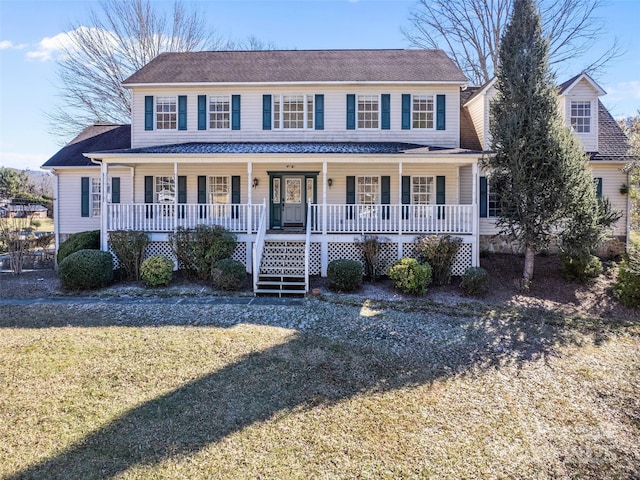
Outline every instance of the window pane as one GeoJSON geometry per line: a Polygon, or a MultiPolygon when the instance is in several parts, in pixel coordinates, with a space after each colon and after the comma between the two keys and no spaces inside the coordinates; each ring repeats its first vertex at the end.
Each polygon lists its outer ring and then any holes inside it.
{"type": "Polygon", "coordinates": [[[378,96],[374,96],[358,95],[358,128],[379,128],[379,101],[378,96]]]}
{"type": "Polygon", "coordinates": [[[413,119],[412,128],[434,128],[433,121],[433,115],[434,105],[433,96],[423,96],[413,95],[413,105],[412,103],[413,110],[412,121],[413,119]]]}
{"type": "Polygon", "coordinates": [[[177,115],[177,102],[175,97],[157,97],[156,102],[156,129],[176,129],[177,115]]]}
{"type": "Polygon", "coordinates": [[[162,203],[166,204],[170,203],[174,203],[175,199],[175,185],[173,176],[160,176],[155,178],[155,195],[156,203],[162,203]]]}
{"type": "Polygon", "coordinates": [[[570,123],[576,133],[590,133],[591,106],[591,102],[587,101],[571,101],[571,112],[570,123]]]}
{"type": "Polygon", "coordinates": [[[210,128],[213,129],[226,129],[230,128],[230,101],[229,96],[211,96],[209,104],[210,128]]]}

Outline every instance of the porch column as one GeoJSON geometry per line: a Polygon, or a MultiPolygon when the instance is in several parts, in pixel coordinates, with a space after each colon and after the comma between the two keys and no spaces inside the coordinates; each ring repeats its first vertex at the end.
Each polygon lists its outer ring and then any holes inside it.
{"type": "Polygon", "coordinates": [[[102,159],[101,164],[101,237],[101,250],[106,252],[108,249],[108,214],[109,216],[108,207],[109,203],[108,194],[109,190],[108,185],[108,166],[102,159]]]}
{"type": "MultiPolygon", "coordinates": [[[[252,162],[248,161],[247,164],[247,201],[248,205],[247,210],[247,233],[249,236],[252,232],[253,212],[253,197],[252,192],[253,188],[252,177],[253,177],[252,170],[252,162]]],[[[247,247],[247,252],[249,249],[247,247]]],[[[249,245],[246,246],[249,247],[249,245]]]]}
{"type": "Polygon", "coordinates": [[[174,235],[177,231],[178,217],[178,211],[179,207],[178,200],[178,166],[177,162],[174,162],[174,208],[173,223],[173,227],[174,235]]]}
{"type": "Polygon", "coordinates": [[[474,240],[472,243],[472,266],[479,266],[479,219],[478,196],[478,185],[479,181],[478,174],[478,161],[476,160],[472,165],[472,235],[474,240]]]}
{"type": "Polygon", "coordinates": [[[328,257],[328,242],[326,241],[327,227],[327,187],[328,189],[327,180],[328,180],[327,175],[328,170],[327,165],[327,161],[323,161],[322,170],[322,232],[323,238],[321,242],[321,277],[327,277],[328,257]]]}
{"type": "Polygon", "coordinates": [[[401,237],[402,233],[402,219],[403,215],[402,194],[402,186],[403,164],[401,159],[398,164],[398,205],[397,232],[400,237],[397,244],[398,251],[397,254],[397,258],[399,259],[403,257],[403,238],[401,237]]]}

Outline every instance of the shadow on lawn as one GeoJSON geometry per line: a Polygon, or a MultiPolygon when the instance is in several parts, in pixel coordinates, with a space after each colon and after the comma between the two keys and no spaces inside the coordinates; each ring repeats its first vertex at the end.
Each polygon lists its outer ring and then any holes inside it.
{"type": "Polygon", "coordinates": [[[414,385],[421,385],[476,369],[499,368],[507,363],[523,363],[547,358],[561,345],[578,343],[583,336],[574,336],[570,329],[560,329],[535,321],[497,321],[488,316],[464,321],[464,340],[456,342],[435,342],[416,335],[414,346],[422,355],[391,354],[385,349],[372,347],[365,349],[320,337],[296,333],[289,341],[266,350],[247,355],[237,362],[137,407],[53,457],[11,476],[10,480],[40,478],[54,479],[71,478],[111,478],[137,465],[153,465],[176,456],[193,454],[233,433],[258,422],[268,420],[278,413],[298,408],[309,409],[319,405],[330,405],[358,394],[391,390],[414,385]]]}

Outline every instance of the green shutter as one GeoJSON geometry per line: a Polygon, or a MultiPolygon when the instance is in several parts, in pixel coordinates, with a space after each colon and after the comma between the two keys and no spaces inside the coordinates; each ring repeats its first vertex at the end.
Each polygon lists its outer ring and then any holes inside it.
{"type": "Polygon", "coordinates": [[[266,93],[263,97],[263,130],[271,130],[272,126],[272,95],[266,93]]]}
{"type": "MultiPolygon", "coordinates": [[[[436,205],[443,205],[446,203],[445,186],[445,176],[436,176],[436,205]]],[[[445,216],[445,209],[438,206],[438,219],[443,219],[445,216]]]]}
{"type": "Polygon", "coordinates": [[[316,94],[314,102],[315,111],[314,126],[315,130],[324,130],[324,94],[316,94]]]}
{"type": "Polygon", "coordinates": [[[445,130],[446,128],[446,95],[436,95],[436,130],[445,130]]]}
{"type": "Polygon", "coordinates": [[[381,130],[390,130],[390,94],[381,94],[381,130]]]}
{"type": "Polygon", "coordinates": [[[90,194],[89,189],[90,181],[89,177],[81,177],[81,217],[89,217],[90,210],[89,205],[90,194]]]}
{"type": "Polygon", "coordinates": [[[390,176],[381,176],[381,194],[382,214],[382,219],[388,219],[390,215],[390,207],[388,206],[391,202],[390,183],[390,176]]]}
{"type": "MultiPolygon", "coordinates": [[[[197,200],[198,204],[207,204],[206,176],[197,176],[197,200]]],[[[199,218],[206,218],[207,209],[206,205],[201,205],[199,208],[199,218]]]]}
{"type": "Polygon", "coordinates": [[[145,96],[145,130],[150,131],[148,130],[153,130],[153,126],[154,102],[154,96],[145,96]]]}
{"type": "Polygon", "coordinates": [[[206,114],[207,112],[207,95],[198,95],[197,99],[198,103],[198,130],[206,130],[207,126],[206,114]]]}
{"type": "Polygon", "coordinates": [[[411,94],[402,94],[402,130],[409,130],[411,127],[411,94]]]}
{"type": "Polygon", "coordinates": [[[231,203],[235,205],[232,209],[232,218],[239,218],[239,208],[237,205],[241,203],[241,176],[231,176],[231,203]]]}
{"type": "Polygon", "coordinates": [[[355,94],[347,94],[346,99],[346,126],[347,130],[355,130],[356,126],[356,121],[355,123],[356,115],[355,98],[355,94]]]}
{"type": "Polygon", "coordinates": [[[598,198],[602,198],[602,196],[603,190],[602,192],[603,186],[603,179],[602,177],[598,177],[594,179],[596,186],[596,194],[598,198]]]}
{"type": "Polygon", "coordinates": [[[232,95],[232,119],[231,124],[232,130],[241,130],[240,115],[241,102],[240,95],[232,95]]]}
{"type": "Polygon", "coordinates": [[[187,130],[187,96],[183,95],[178,96],[178,130],[187,130]]]}
{"type": "Polygon", "coordinates": [[[479,199],[480,217],[486,218],[488,215],[488,198],[487,183],[487,179],[484,175],[479,177],[480,182],[479,191],[479,199]]]}
{"type": "Polygon", "coordinates": [[[402,207],[402,219],[409,219],[409,206],[411,202],[411,176],[402,176],[401,183],[401,200],[403,205],[407,205],[402,207]]]}
{"type": "MultiPolygon", "coordinates": [[[[187,202],[187,176],[178,176],[177,189],[178,187],[178,195],[177,199],[179,204],[186,204],[187,202]]],[[[178,218],[186,218],[185,206],[181,205],[178,208],[178,218]]]]}
{"type": "Polygon", "coordinates": [[[113,177],[111,183],[111,203],[115,204],[119,204],[121,200],[120,199],[120,191],[121,193],[120,184],[120,177],[113,177]]]}
{"type": "Polygon", "coordinates": [[[154,203],[153,192],[153,183],[154,177],[152,176],[145,176],[144,179],[144,201],[149,204],[154,203]]]}
{"type": "Polygon", "coordinates": [[[146,208],[146,218],[153,218],[153,205],[154,197],[153,193],[154,181],[154,176],[144,176],[144,200],[147,205],[146,208]]]}
{"type": "MultiPolygon", "coordinates": [[[[348,205],[352,205],[356,203],[355,180],[355,176],[346,176],[346,202],[348,205]]],[[[354,208],[348,206],[346,214],[347,219],[353,219],[354,213],[354,208]]]]}
{"type": "Polygon", "coordinates": [[[185,204],[187,203],[187,177],[185,176],[178,176],[178,203],[185,204]]]}

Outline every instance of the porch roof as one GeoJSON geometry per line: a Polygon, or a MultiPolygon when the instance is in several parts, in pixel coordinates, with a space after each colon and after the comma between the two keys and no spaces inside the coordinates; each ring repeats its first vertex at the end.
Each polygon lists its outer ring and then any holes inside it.
{"type": "Polygon", "coordinates": [[[361,155],[376,154],[384,154],[437,153],[474,153],[469,150],[396,142],[257,142],[237,142],[197,143],[193,142],[167,145],[150,146],[126,149],[99,151],[92,152],[89,156],[94,157],[102,154],[125,155],[151,155],[202,154],[357,154],[361,155]]]}

